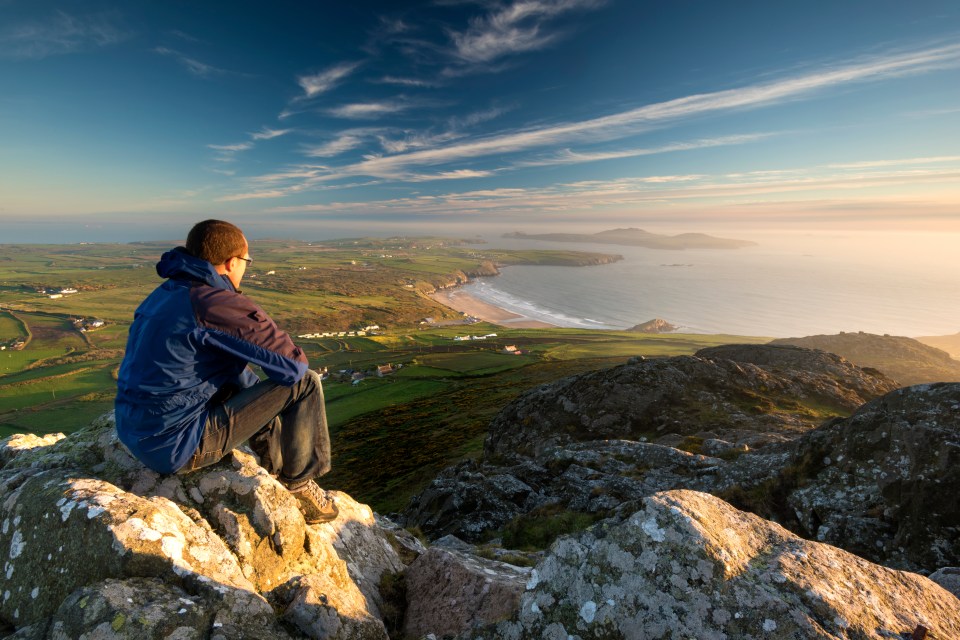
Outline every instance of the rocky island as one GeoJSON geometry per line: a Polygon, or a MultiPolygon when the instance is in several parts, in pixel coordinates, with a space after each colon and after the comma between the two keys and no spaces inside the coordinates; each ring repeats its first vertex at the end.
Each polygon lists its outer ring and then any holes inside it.
{"type": "Polygon", "coordinates": [[[628,329],[626,331],[654,334],[674,332],[678,330],[678,327],[663,319],[657,318],[636,325],[628,329]]]}

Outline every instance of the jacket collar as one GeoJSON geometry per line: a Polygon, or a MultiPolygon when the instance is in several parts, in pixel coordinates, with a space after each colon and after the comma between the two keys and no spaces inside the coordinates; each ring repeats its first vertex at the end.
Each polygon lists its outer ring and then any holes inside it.
{"type": "Polygon", "coordinates": [[[177,247],[164,253],[156,266],[157,273],[162,277],[177,280],[188,280],[204,282],[210,286],[231,291],[237,291],[226,275],[217,273],[213,265],[207,261],[193,256],[187,252],[184,247],[177,247]]]}

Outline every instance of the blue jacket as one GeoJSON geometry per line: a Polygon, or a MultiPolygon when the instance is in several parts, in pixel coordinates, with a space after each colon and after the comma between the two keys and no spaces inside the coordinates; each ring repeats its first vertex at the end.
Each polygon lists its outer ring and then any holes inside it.
{"type": "Polygon", "coordinates": [[[145,465],[161,473],[171,473],[184,466],[198,447],[212,399],[225,384],[248,388],[260,380],[247,366],[248,362],[259,365],[271,380],[286,386],[293,385],[304,376],[308,367],[305,355],[259,306],[237,291],[225,275],[218,274],[209,262],[194,257],[179,247],[165,253],[157,265],[157,273],[168,280],[155,289],[137,308],[129,333],[125,356],[119,371],[116,402],[116,426],[119,438],[145,465]]]}

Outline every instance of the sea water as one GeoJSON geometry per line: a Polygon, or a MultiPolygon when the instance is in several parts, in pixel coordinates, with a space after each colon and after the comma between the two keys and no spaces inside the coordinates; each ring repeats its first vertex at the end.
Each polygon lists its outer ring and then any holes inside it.
{"type": "Polygon", "coordinates": [[[954,334],[960,331],[960,234],[866,232],[843,234],[716,234],[756,241],[757,246],[733,250],[662,250],[591,243],[563,243],[488,237],[489,247],[574,250],[622,254],[623,261],[591,267],[506,266],[499,276],[475,280],[464,287],[471,295],[524,316],[560,326],[605,329],[624,329],[655,318],[663,318],[684,332],[783,337],[862,331],[870,333],[913,336],[954,334]]]}

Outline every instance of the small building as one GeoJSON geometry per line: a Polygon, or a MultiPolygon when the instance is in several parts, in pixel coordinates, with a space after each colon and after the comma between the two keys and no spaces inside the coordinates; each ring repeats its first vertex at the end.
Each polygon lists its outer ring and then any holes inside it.
{"type": "Polygon", "coordinates": [[[514,345],[508,345],[503,348],[503,353],[511,355],[522,355],[523,352],[514,345]]]}
{"type": "Polygon", "coordinates": [[[63,294],[61,293],[57,293],[53,294],[49,294],[48,298],[52,299],[56,299],[63,298],[63,294]]]}
{"type": "Polygon", "coordinates": [[[392,364],[389,363],[384,365],[377,365],[377,376],[382,378],[382,377],[393,374],[395,370],[392,364]]]}

